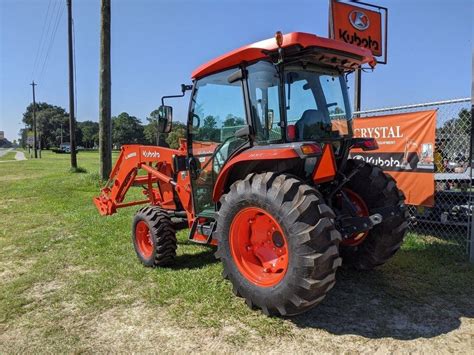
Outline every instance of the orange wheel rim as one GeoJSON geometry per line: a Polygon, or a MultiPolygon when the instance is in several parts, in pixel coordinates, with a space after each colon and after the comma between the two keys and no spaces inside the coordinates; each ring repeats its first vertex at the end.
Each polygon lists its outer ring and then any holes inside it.
{"type": "Polygon", "coordinates": [[[257,207],[247,207],[237,213],[232,222],[229,235],[229,241],[231,253],[237,267],[243,276],[253,284],[264,287],[269,287],[277,285],[284,277],[288,268],[289,255],[288,250],[287,240],[283,231],[280,225],[269,213],[262,209],[257,207]]]}
{"type": "MultiPolygon", "coordinates": [[[[365,202],[360,195],[349,189],[345,188],[343,190],[346,195],[353,205],[355,209],[356,215],[360,217],[369,217],[369,211],[367,206],[365,202]]],[[[359,233],[355,233],[351,234],[349,238],[342,241],[341,244],[348,246],[356,246],[360,244],[364,241],[367,236],[369,232],[363,232],[359,233]]]]}
{"type": "Polygon", "coordinates": [[[135,231],[135,238],[137,247],[139,252],[143,257],[148,258],[152,257],[153,249],[153,244],[149,228],[145,221],[139,221],[136,226],[135,231]]]}

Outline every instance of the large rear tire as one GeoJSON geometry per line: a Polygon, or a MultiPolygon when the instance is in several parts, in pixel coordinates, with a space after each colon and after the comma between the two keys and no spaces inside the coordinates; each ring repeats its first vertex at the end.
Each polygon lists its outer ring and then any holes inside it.
{"type": "Polygon", "coordinates": [[[266,314],[287,316],[297,314],[305,311],[321,302],[329,290],[334,286],[336,270],[341,264],[338,247],[341,237],[334,225],[335,215],[315,189],[288,175],[271,173],[250,174],[243,180],[236,181],[231,187],[229,192],[222,197],[215,236],[218,241],[218,249],[215,255],[223,262],[223,275],[231,281],[235,295],[244,297],[248,306],[259,308],[266,314]]]}
{"type": "Polygon", "coordinates": [[[363,164],[361,169],[351,180],[346,187],[360,196],[368,207],[369,213],[371,209],[385,207],[394,207],[393,216],[384,218],[382,222],[374,227],[368,234],[362,243],[356,246],[347,246],[341,245],[341,253],[344,263],[350,265],[359,270],[369,270],[381,265],[388,261],[398,250],[403,242],[404,237],[408,226],[407,221],[407,214],[406,207],[404,203],[405,197],[403,193],[398,189],[395,181],[390,175],[386,174],[378,167],[370,164],[352,160],[348,160],[346,168],[346,173],[350,172],[361,164],[363,164]]]}
{"type": "Polygon", "coordinates": [[[173,223],[167,213],[155,207],[148,206],[141,209],[137,212],[133,220],[132,235],[132,241],[139,260],[147,267],[166,266],[172,264],[176,255],[177,243],[175,228],[173,223]]]}

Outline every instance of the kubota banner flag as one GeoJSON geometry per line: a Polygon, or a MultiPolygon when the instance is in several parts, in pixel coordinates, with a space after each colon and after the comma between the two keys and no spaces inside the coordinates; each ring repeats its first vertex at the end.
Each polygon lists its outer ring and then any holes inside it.
{"type": "Polygon", "coordinates": [[[435,185],[434,180],[434,173],[435,169],[434,160],[436,117],[436,110],[360,118],[355,119],[353,123],[355,137],[375,138],[379,146],[378,150],[365,152],[359,149],[353,149],[350,156],[355,159],[361,159],[369,163],[379,166],[386,172],[394,177],[399,188],[404,192],[407,204],[416,205],[433,206],[435,185]]]}

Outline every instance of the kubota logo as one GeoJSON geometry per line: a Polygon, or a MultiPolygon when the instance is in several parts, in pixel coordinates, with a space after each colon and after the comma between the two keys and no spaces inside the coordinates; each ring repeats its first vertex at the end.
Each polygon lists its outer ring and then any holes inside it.
{"type": "Polygon", "coordinates": [[[160,153],[157,151],[143,151],[142,153],[145,158],[158,158],[160,157],[160,153]]]}
{"type": "Polygon", "coordinates": [[[370,23],[368,16],[363,12],[358,10],[354,10],[350,12],[349,16],[349,20],[352,26],[356,29],[361,31],[365,30],[369,27],[370,23]]]}
{"type": "Polygon", "coordinates": [[[126,161],[128,159],[134,157],[137,155],[136,152],[135,152],[128,154],[125,158],[126,161]]]}

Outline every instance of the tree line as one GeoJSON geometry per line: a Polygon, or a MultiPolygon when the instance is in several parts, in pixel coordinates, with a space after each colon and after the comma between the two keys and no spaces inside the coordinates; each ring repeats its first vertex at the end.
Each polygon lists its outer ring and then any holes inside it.
{"type": "MultiPolygon", "coordinates": [[[[112,117],[112,141],[115,149],[124,144],[157,144],[158,136],[157,124],[158,110],[153,110],[146,119],[147,123],[144,124],[136,117],[124,112],[112,117]]],[[[64,108],[44,102],[38,102],[36,106],[37,136],[42,149],[47,149],[59,147],[61,143],[68,143],[70,135],[69,132],[69,114],[64,108]]],[[[85,148],[94,148],[98,147],[99,141],[99,122],[89,121],[77,122],[75,135],[77,146],[82,146],[85,148]]],[[[178,148],[180,138],[185,137],[185,124],[178,122],[173,122],[173,131],[169,134],[162,137],[171,148],[178,148]]],[[[33,123],[33,104],[30,104],[23,115],[22,123],[26,126],[20,132],[20,145],[25,147],[27,143],[28,131],[32,131],[33,123]]]]}

